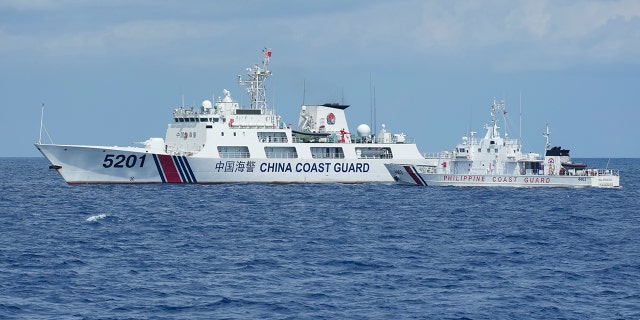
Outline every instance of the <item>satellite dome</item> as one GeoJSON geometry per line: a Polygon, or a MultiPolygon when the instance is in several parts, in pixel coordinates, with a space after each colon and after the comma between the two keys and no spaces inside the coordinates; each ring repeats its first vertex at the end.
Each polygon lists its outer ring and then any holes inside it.
{"type": "Polygon", "coordinates": [[[370,127],[366,124],[360,124],[357,128],[357,132],[360,137],[363,137],[370,136],[371,132],[371,131],[370,127]]]}
{"type": "Polygon", "coordinates": [[[212,102],[209,100],[204,100],[202,103],[202,107],[205,109],[211,109],[212,107],[212,102]]]}

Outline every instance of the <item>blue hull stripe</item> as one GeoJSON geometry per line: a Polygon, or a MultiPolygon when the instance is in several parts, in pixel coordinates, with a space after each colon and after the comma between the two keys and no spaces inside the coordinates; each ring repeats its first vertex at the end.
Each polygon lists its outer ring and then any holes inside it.
{"type": "Polygon", "coordinates": [[[416,174],[422,182],[424,186],[427,186],[427,182],[424,179],[418,172],[414,166],[412,166],[412,168],[416,174]]]}
{"type": "Polygon", "coordinates": [[[180,176],[183,183],[188,182],[189,182],[185,176],[184,172],[183,171],[182,165],[180,161],[180,157],[178,156],[174,156],[172,157],[178,171],[180,176]]]}
{"type": "Polygon", "coordinates": [[[185,167],[186,170],[184,171],[188,172],[189,176],[190,176],[193,183],[197,183],[197,181],[193,172],[188,162],[186,157],[183,157],[183,159],[185,167]]]}
{"type": "Polygon", "coordinates": [[[159,162],[156,154],[153,154],[153,158],[157,169],[162,182],[162,183],[166,183],[166,179],[165,178],[159,162]]]}
{"type": "Polygon", "coordinates": [[[416,173],[422,182],[425,186],[427,185],[427,181],[425,181],[423,177],[419,174],[415,167],[413,167],[413,169],[416,173]]]}
{"type": "Polygon", "coordinates": [[[185,165],[186,160],[184,156],[180,157],[178,157],[182,171],[183,171],[187,181],[190,183],[193,183],[193,180],[187,169],[185,165]]]}
{"type": "Polygon", "coordinates": [[[190,183],[192,182],[190,177],[188,174],[184,165],[183,157],[181,156],[179,156],[175,159],[177,159],[179,167],[184,176],[183,180],[186,182],[190,183]]]}

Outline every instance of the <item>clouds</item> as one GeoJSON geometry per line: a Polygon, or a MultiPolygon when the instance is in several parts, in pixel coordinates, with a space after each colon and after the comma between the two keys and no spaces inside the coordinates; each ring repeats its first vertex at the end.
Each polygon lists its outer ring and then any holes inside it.
{"type": "Polygon", "coordinates": [[[547,35],[549,30],[549,25],[552,18],[551,12],[549,10],[547,1],[544,1],[532,1],[526,2],[516,10],[511,11],[507,16],[507,21],[506,25],[513,25],[521,27],[531,35],[536,38],[541,38],[547,35]]]}
{"type": "MultiPolygon", "coordinates": [[[[330,1],[318,4],[312,2],[288,1],[273,2],[247,1],[237,5],[212,5],[209,1],[184,3],[126,2],[96,3],[92,1],[6,1],[0,2],[0,15],[4,18],[0,24],[0,56],[5,63],[34,60],[38,57],[65,63],[66,59],[102,57],[116,59],[146,59],[153,56],[163,60],[179,54],[185,63],[212,61],[222,62],[228,52],[216,56],[222,44],[240,49],[249,46],[256,47],[268,43],[297,63],[308,63],[295,57],[317,56],[319,51],[333,62],[347,65],[377,63],[383,59],[388,63],[404,63],[405,57],[414,60],[435,61],[453,57],[457,63],[483,63],[497,69],[555,69],[586,63],[637,63],[640,52],[640,4],[635,0],[550,2],[542,0],[436,1],[371,1],[346,5],[338,1],[330,1]]],[[[327,59],[314,59],[319,63],[327,59]]]]}
{"type": "Polygon", "coordinates": [[[2,0],[0,3],[0,9],[4,8],[9,9],[20,11],[35,10],[49,10],[53,9],[57,7],[78,4],[84,2],[81,0],[32,0],[28,1],[18,0],[2,0]]]}
{"type": "MultiPolygon", "coordinates": [[[[636,0],[586,0],[564,1],[528,0],[381,0],[359,1],[329,0],[318,1],[296,0],[178,1],[0,0],[0,91],[10,119],[21,119],[2,128],[7,134],[22,133],[5,152],[31,152],[32,135],[24,129],[38,122],[42,102],[61,112],[48,114],[51,130],[74,140],[78,131],[86,143],[127,143],[132,136],[156,135],[165,127],[163,108],[172,105],[182,94],[196,102],[235,85],[235,76],[256,59],[263,46],[270,46],[275,54],[271,66],[277,76],[270,79],[270,98],[287,119],[295,119],[302,96],[314,102],[345,101],[353,105],[351,121],[367,119],[371,96],[369,81],[375,81],[380,118],[424,142],[425,152],[451,147],[457,140],[441,140],[442,132],[457,135],[467,130],[469,119],[483,113],[482,105],[493,96],[513,97],[522,91],[534,122],[573,120],[554,127],[565,134],[580,134],[577,149],[590,150],[595,144],[604,155],[620,151],[637,155],[637,150],[626,151],[638,129],[632,122],[615,122],[616,147],[601,131],[584,130],[605,105],[608,112],[632,120],[639,100],[637,90],[640,49],[640,2],[636,0]],[[108,134],[81,120],[89,116],[110,129],[113,123],[128,129],[108,134]]],[[[233,96],[242,99],[240,91],[233,96]]]]}
{"type": "Polygon", "coordinates": [[[565,8],[559,14],[559,18],[555,20],[557,33],[548,36],[561,46],[570,55],[582,56],[586,61],[596,63],[633,62],[637,61],[640,54],[640,3],[636,1],[618,1],[614,2],[588,2],[565,8]]]}
{"type": "Polygon", "coordinates": [[[422,27],[418,32],[417,36],[424,51],[463,52],[468,56],[473,56],[475,50],[487,55],[478,58],[486,61],[499,68],[539,69],[552,69],[579,64],[622,62],[633,63],[637,61],[639,47],[638,30],[640,30],[640,3],[633,1],[583,1],[561,2],[533,1],[491,1],[473,2],[457,1],[445,6],[440,3],[427,3],[422,6],[422,27]]]}

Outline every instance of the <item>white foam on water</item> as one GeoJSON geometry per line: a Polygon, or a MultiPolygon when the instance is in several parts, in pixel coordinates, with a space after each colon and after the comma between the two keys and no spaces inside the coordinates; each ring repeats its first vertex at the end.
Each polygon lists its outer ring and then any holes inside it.
{"type": "Polygon", "coordinates": [[[86,221],[90,222],[94,222],[104,218],[108,215],[104,214],[99,214],[97,215],[93,215],[86,219],[86,221]]]}

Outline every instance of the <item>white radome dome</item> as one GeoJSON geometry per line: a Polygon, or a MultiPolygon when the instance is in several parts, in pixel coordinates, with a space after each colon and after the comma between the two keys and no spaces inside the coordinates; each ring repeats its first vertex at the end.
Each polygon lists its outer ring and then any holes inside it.
{"type": "Polygon", "coordinates": [[[371,131],[370,127],[366,124],[360,124],[357,128],[357,132],[360,137],[364,137],[369,136],[371,135],[371,131]]]}
{"type": "Polygon", "coordinates": [[[202,107],[205,109],[211,109],[212,107],[212,102],[209,100],[204,100],[202,103],[202,107]]]}

